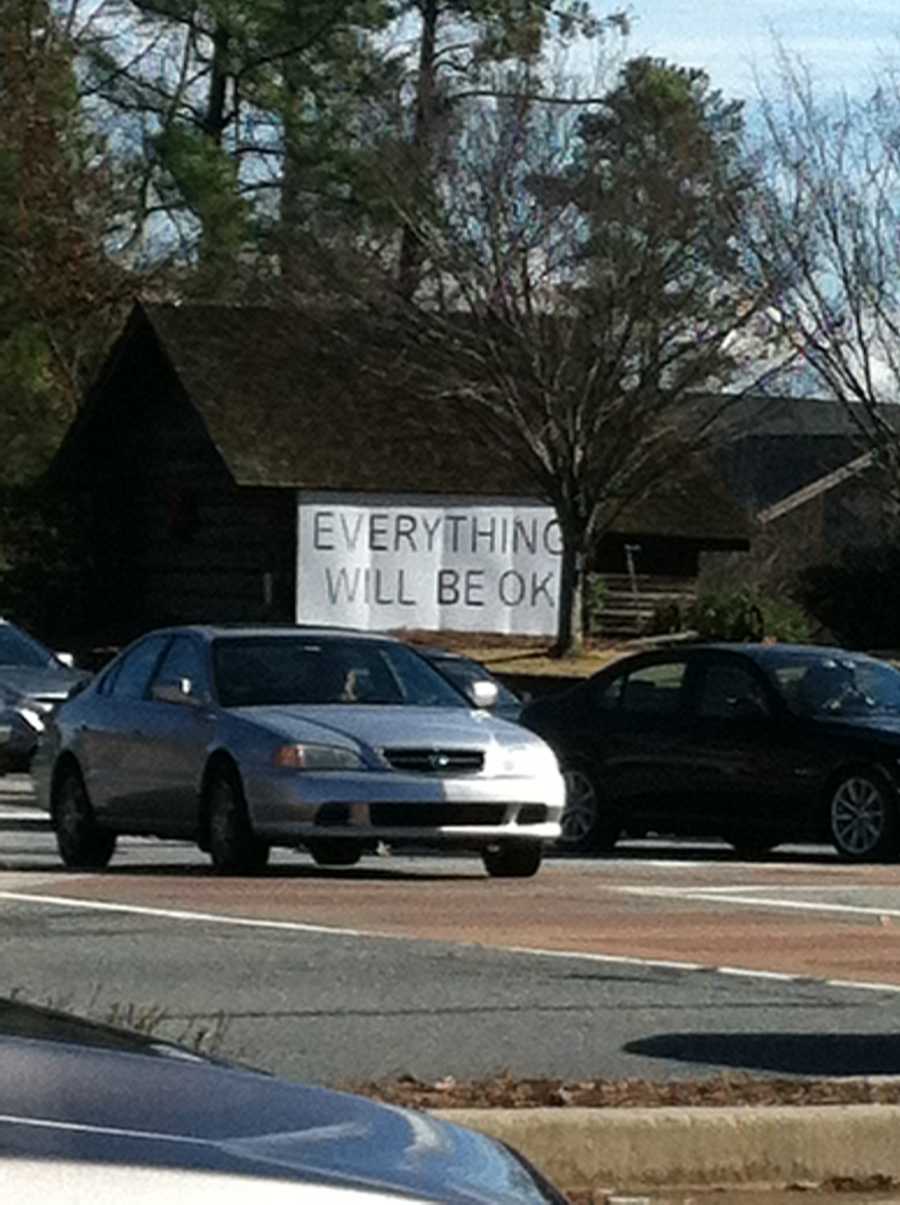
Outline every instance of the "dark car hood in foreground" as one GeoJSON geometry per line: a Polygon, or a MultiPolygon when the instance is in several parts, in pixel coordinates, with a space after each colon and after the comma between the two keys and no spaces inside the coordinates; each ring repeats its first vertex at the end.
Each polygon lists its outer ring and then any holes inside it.
{"type": "MultiPolygon", "coordinates": [[[[59,1193],[47,1203],[65,1201],[65,1168],[77,1164],[83,1177],[85,1165],[136,1169],[135,1176],[154,1170],[246,1178],[246,1200],[265,1202],[267,1183],[290,1181],[401,1196],[422,1201],[505,1203],[563,1201],[514,1155],[487,1138],[416,1112],[381,1105],[361,1097],[283,1081],[258,1073],[192,1056],[189,1052],[15,1004],[0,1005],[0,1183],[19,1168],[24,1183],[29,1168],[59,1165],[59,1193]]],[[[104,1167],[97,1167],[97,1204],[112,1199],[104,1189],[104,1167]]]]}

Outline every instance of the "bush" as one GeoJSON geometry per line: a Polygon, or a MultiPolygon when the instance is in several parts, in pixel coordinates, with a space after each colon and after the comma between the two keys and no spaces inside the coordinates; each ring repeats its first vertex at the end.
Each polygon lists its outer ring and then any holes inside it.
{"type": "Polygon", "coordinates": [[[595,573],[586,574],[583,597],[583,603],[586,621],[585,626],[586,631],[590,633],[598,632],[601,628],[602,614],[606,604],[608,591],[606,583],[603,577],[595,573]]]}
{"type": "Polygon", "coordinates": [[[709,591],[701,593],[685,617],[685,627],[695,630],[703,639],[737,641],[758,641],[769,637],[779,641],[803,643],[810,641],[813,635],[813,625],[803,608],[790,600],[766,595],[748,589],[709,591]]]}

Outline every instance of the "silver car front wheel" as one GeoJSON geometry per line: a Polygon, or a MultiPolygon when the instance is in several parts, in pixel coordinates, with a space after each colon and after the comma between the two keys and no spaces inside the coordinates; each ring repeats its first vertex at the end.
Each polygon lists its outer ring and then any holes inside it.
{"type": "Polygon", "coordinates": [[[208,803],[208,846],[214,870],[221,875],[249,875],[261,871],[267,863],[270,849],[268,844],[258,839],[253,833],[241,787],[236,773],[221,769],[213,774],[207,787],[208,803]]]}

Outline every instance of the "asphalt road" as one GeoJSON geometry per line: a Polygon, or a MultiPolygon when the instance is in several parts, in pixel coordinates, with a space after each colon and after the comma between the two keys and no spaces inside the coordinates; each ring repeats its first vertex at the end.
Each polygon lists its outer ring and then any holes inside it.
{"type": "Polygon", "coordinates": [[[515,883],[487,880],[476,858],[380,857],[346,872],[328,872],[285,850],[262,879],[217,880],[196,848],[174,843],[125,840],[105,875],[68,874],[61,869],[50,832],[20,825],[33,817],[27,779],[0,779],[0,991],[96,1015],[154,1024],[160,1036],[215,1044],[220,1053],[292,1077],[335,1083],[407,1074],[430,1079],[492,1075],[671,1079],[731,1072],[771,1075],[900,1075],[900,868],[843,866],[825,849],[788,850],[762,865],[737,862],[721,847],[638,842],[611,859],[549,859],[537,879],[515,883]]]}

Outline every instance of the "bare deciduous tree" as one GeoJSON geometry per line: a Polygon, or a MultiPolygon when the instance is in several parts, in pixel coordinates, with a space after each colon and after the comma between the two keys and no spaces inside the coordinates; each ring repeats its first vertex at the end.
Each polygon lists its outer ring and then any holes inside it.
{"type": "Polygon", "coordinates": [[[800,65],[782,60],[781,92],[763,102],[769,187],[759,195],[751,243],[760,271],[769,281],[776,300],[770,316],[773,329],[786,336],[798,353],[798,362],[817,391],[844,402],[861,446],[881,468],[895,500],[900,502],[900,452],[896,403],[900,395],[900,122],[900,82],[895,72],[884,71],[879,86],[866,98],[818,98],[811,78],[800,65]]]}
{"type": "Polygon", "coordinates": [[[603,102],[580,116],[509,86],[500,98],[469,110],[453,157],[429,205],[403,212],[421,250],[422,283],[414,295],[385,292],[370,309],[383,345],[398,347],[411,385],[423,399],[454,400],[481,429],[498,456],[517,464],[520,478],[556,509],[564,541],[557,652],[570,654],[582,641],[581,588],[587,555],[624,509],[681,470],[686,450],[698,446],[711,421],[710,407],[697,404],[697,394],[726,385],[758,350],[752,338],[754,323],[771,300],[770,286],[748,270],[739,241],[752,193],[750,169],[740,154],[741,111],[710,90],[705,74],[642,58],[627,65],[603,102]]]}

